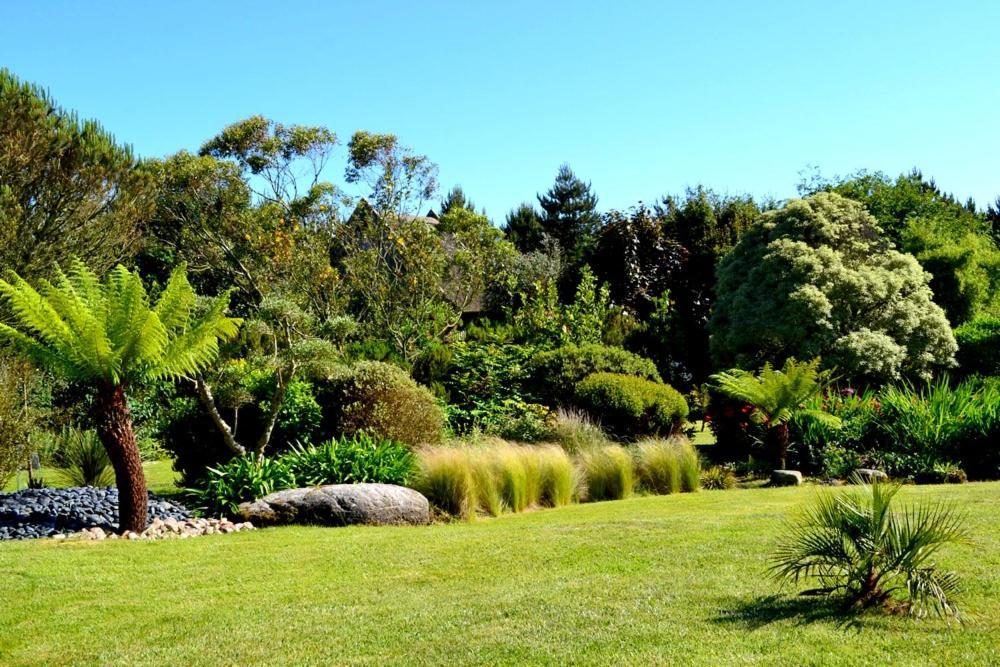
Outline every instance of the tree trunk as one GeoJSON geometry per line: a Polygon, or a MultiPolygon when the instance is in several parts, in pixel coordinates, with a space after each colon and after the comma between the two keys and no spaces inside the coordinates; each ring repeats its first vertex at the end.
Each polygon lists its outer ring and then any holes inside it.
{"type": "Polygon", "coordinates": [[[209,385],[201,379],[196,379],[194,382],[200,401],[210,416],[213,422],[221,433],[224,443],[229,450],[237,456],[241,456],[246,454],[246,449],[236,441],[234,433],[234,429],[229,426],[219,412],[209,385]]]}
{"type": "Polygon", "coordinates": [[[772,442],[773,450],[778,461],[781,469],[785,469],[787,464],[787,457],[790,435],[788,423],[782,422],[771,427],[768,432],[772,442]]]}
{"type": "Polygon", "coordinates": [[[101,385],[96,393],[94,409],[98,436],[107,451],[114,470],[118,490],[119,520],[119,531],[123,533],[127,531],[142,532],[146,527],[148,504],[148,494],[140,454],[136,441],[129,409],[123,385],[109,384],[101,385]]]}

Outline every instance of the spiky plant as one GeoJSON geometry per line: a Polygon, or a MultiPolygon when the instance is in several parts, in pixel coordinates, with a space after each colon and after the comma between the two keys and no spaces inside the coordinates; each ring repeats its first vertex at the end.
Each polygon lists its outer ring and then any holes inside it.
{"type": "Polygon", "coordinates": [[[953,598],[958,586],[957,574],[937,571],[932,559],[943,545],[965,538],[962,518],[948,505],[942,503],[910,506],[897,511],[892,502],[901,488],[898,484],[876,483],[871,485],[862,484],[849,491],[824,493],[805,511],[801,521],[790,529],[786,540],[774,554],[771,572],[779,579],[795,583],[803,579],[816,579],[820,586],[801,594],[843,595],[845,610],[860,610],[888,606],[901,597],[912,613],[923,616],[929,609],[943,616],[959,616],[953,598]]]}
{"type": "Polygon", "coordinates": [[[54,281],[39,280],[37,290],[13,272],[7,280],[0,280],[0,295],[4,296],[16,326],[0,324],[0,335],[36,364],[73,381],[91,384],[95,388],[94,415],[97,433],[111,460],[119,493],[119,526],[121,531],[143,531],[147,520],[147,490],[127,400],[129,388],[156,380],[193,376],[207,367],[217,356],[220,341],[236,335],[240,321],[225,316],[229,294],[216,298],[200,316],[193,314],[197,298],[181,266],[172,273],[156,304],[152,306],[139,275],[119,265],[102,280],[82,263],[74,262],[68,275],[57,269],[54,281]]]}
{"type": "Polygon", "coordinates": [[[794,418],[820,421],[829,426],[838,427],[841,421],[835,416],[825,412],[807,407],[807,402],[822,392],[826,383],[825,374],[819,370],[819,359],[808,362],[799,362],[789,357],[779,371],[767,363],[757,375],[741,369],[734,369],[711,376],[712,383],[724,394],[752,406],[751,418],[766,427],[767,438],[781,467],[786,467],[789,442],[789,422],[794,418]]]}

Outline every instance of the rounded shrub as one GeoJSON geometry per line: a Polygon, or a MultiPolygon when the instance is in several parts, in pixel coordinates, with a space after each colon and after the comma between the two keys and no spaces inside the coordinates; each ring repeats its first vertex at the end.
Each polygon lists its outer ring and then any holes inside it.
{"type": "Polygon", "coordinates": [[[987,376],[1000,375],[1000,317],[987,317],[975,319],[960,326],[955,330],[955,335],[958,345],[957,359],[959,364],[960,372],[964,375],[971,375],[975,374],[987,376]]]}
{"type": "Polygon", "coordinates": [[[633,376],[659,382],[661,378],[653,361],[618,347],[595,344],[569,345],[537,354],[531,364],[531,385],[539,399],[550,404],[565,402],[572,395],[576,384],[593,373],[612,373],[633,376]]]}
{"type": "Polygon", "coordinates": [[[682,394],[666,384],[628,375],[609,373],[594,373],[576,384],[575,398],[578,405],[599,420],[605,428],[619,437],[628,439],[641,435],[668,435],[679,430],[688,414],[688,405],[682,394]]]}
{"type": "Polygon", "coordinates": [[[334,433],[345,435],[365,432],[375,437],[392,440],[411,446],[439,443],[443,439],[444,423],[443,411],[429,390],[418,384],[403,369],[380,362],[360,362],[336,371],[323,385],[319,397],[327,427],[334,433]]]}

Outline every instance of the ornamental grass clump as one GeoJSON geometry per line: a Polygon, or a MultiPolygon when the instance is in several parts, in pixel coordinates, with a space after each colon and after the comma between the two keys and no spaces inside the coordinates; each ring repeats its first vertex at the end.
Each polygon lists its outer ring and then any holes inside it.
{"type": "Polygon", "coordinates": [[[578,454],[582,452],[603,447],[612,443],[601,427],[599,423],[584,412],[570,408],[560,408],[556,413],[551,434],[552,438],[568,452],[572,454],[578,454]]]}
{"type": "Polygon", "coordinates": [[[801,595],[836,595],[842,598],[844,611],[861,611],[877,608],[896,610],[904,609],[918,616],[933,612],[941,616],[958,618],[954,597],[959,588],[957,574],[938,571],[932,559],[942,547],[967,537],[962,518],[949,505],[942,503],[916,505],[897,510],[892,504],[901,487],[891,483],[876,483],[871,485],[863,484],[848,491],[823,493],[790,530],[773,556],[772,574],[778,579],[795,584],[804,579],[817,581],[818,587],[803,591],[801,595]]]}
{"type": "Polygon", "coordinates": [[[572,461],[564,450],[557,446],[536,447],[535,455],[537,459],[540,476],[540,500],[541,504],[553,507],[565,506],[572,502],[576,483],[576,475],[572,461]]]}
{"type": "Polygon", "coordinates": [[[103,487],[112,485],[115,479],[111,461],[106,450],[98,438],[96,432],[67,428],[58,437],[55,461],[59,468],[58,477],[70,487],[103,487]]]}
{"type": "Polygon", "coordinates": [[[699,487],[701,471],[699,458],[693,447],[686,439],[676,438],[667,440],[661,439],[651,439],[640,442],[635,447],[636,470],[639,483],[644,489],[657,494],[665,494],[696,491],[699,487]]]}
{"type": "Polygon", "coordinates": [[[424,448],[418,452],[418,471],[414,484],[414,488],[428,498],[431,503],[445,513],[467,519],[474,519],[479,500],[479,493],[475,474],[471,465],[469,452],[463,448],[441,447],[439,448],[424,448]]]}
{"type": "Polygon", "coordinates": [[[632,459],[627,450],[617,445],[612,445],[584,453],[580,457],[580,462],[583,480],[581,495],[587,501],[617,500],[631,496],[634,489],[634,473],[632,459]]]}

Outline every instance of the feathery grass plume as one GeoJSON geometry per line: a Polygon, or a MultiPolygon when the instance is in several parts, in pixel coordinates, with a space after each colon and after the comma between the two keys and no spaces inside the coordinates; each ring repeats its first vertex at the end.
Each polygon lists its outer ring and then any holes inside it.
{"type": "Polygon", "coordinates": [[[690,441],[686,438],[676,438],[675,442],[678,449],[678,456],[681,478],[681,490],[684,492],[692,492],[696,491],[700,488],[701,472],[701,461],[697,451],[690,441]]]}
{"type": "Polygon", "coordinates": [[[498,484],[505,504],[512,512],[521,512],[531,505],[529,490],[529,472],[525,464],[525,458],[522,454],[519,447],[508,444],[494,446],[492,454],[494,458],[498,484]]]}
{"type": "Polygon", "coordinates": [[[427,447],[418,451],[418,473],[413,487],[426,496],[431,503],[446,513],[470,520],[474,518],[479,501],[478,490],[467,450],[457,447],[427,447]]]}
{"type": "Polygon", "coordinates": [[[921,504],[897,509],[892,504],[901,487],[897,484],[884,483],[862,484],[849,490],[822,493],[783,537],[783,542],[773,555],[772,573],[775,578],[795,584],[804,579],[815,580],[820,585],[801,594],[842,596],[845,611],[862,611],[873,608],[897,608],[901,605],[921,617],[931,611],[941,616],[958,618],[959,614],[953,599],[958,590],[957,574],[938,571],[932,559],[943,546],[967,538],[962,517],[946,503],[921,504]]]}
{"type": "Polygon", "coordinates": [[[640,486],[649,491],[658,494],[680,493],[682,486],[679,451],[674,442],[664,439],[647,439],[635,445],[636,471],[640,486]]]}
{"type": "Polygon", "coordinates": [[[558,446],[551,445],[536,447],[534,454],[538,461],[541,475],[541,503],[549,506],[556,507],[567,505],[571,502],[577,485],[576,474],[572,461],[564,450],[558,446]]]}
{"type": "Polygon", "coordinates": [[[498,516],[505,510],[505,502],[498,483],[497,464],[494,450],[490,448],[470,448],[466,455],[477,493],[477,502],[479,509],[491,516],[498,516]]]}
{"type": "Polygon", "coordinates": [[[601,428],[599,424],[584,412],[574,409],[561,408],[557,411],[552,431],[552,436],[568,453],[575,454],[609,445],[611,441],[601,428]]]}
{"type": "Polygon", "coordinates": [[[580,457],[584,480],[583,491],[586,500],[591,501],[614,500],[629,497],[634,489],[634,474],[632,458],[622,446],[610,445],[602,448],[582,453],[580,457]]]}

